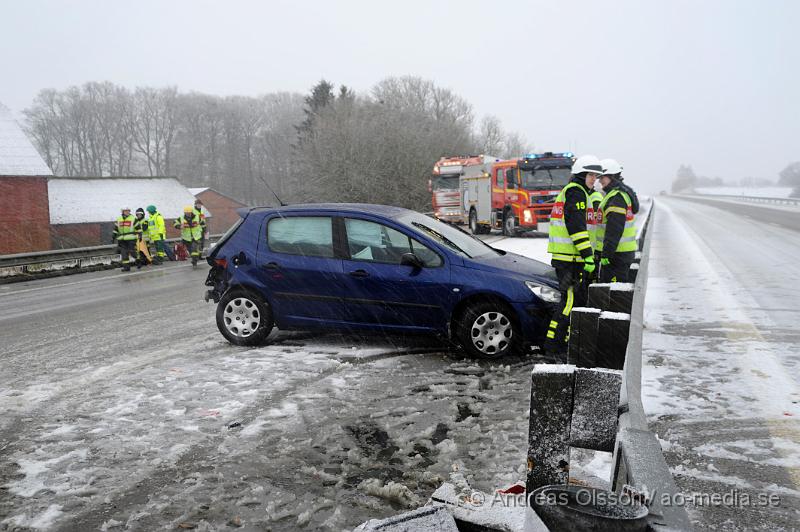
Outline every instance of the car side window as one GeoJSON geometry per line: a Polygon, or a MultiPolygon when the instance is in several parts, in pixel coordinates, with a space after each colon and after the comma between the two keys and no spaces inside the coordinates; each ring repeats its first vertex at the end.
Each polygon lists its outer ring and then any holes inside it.
{"type": "Polygon", "coordinates": [[[268,224],[267,233],[268,245],[271,251],[296,255],[334,258],[332,227],[332,217],[292,216],[287,217],[277,217],[270,220],[268,224]]]}
{"type": "Polygon", "coordinates": [[[497,169],[496,171],[496,175],[497,187],[500,188],[505,188],[505,184],[504,175],[503,169],[497,169]]]}
{"type": "Polygon", "coordinates": [[[402,255],[406,253],[414,253],[420,258],[426,267],[436,267],[442,265],[442,259],[438,254],[414,239],[390,227],[377,223],[365,220],[347,218],[345,222],[350,255],[353,260],[357,260],[393,264],[400,264],[402,255]]]}

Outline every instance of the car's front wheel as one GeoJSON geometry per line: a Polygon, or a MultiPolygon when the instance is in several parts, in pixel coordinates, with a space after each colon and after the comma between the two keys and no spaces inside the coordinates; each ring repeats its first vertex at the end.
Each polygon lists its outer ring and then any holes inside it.
{"type": "Polygon", "coordinates": [[[481,234],[481,229],[478,223],[477,216],[475,209],[471,209],[469,213],[469,226],[471,231],[473,235],[481,234]]]}
{"type": "Polygon", "coordinates": [[[498,358],[516,351],[520,341],[520,331],[513,318],[511,310],[501,303],[489,302],[481,302],[470,306],[465,310],[458,326],[459,343],[467,354],[476,358],[498,358]]]}
{"type": "Polygon", "coordinates": [[[503,224],[503,234],[506,236],[516,236],[517,231],[517,227],[516,218],[512,211],[507,211],[504,217],[503,224]]]}
{"type": "Polygon", "coordinates": [[[223,295],[217,306],[216,317],[217,326],[224,337],[232,344],[242,346],[253,346],[262,344],[270,333],[274,325],[271,309],[268,303],[260,296],[252,292],[240,290],[223,295]]]}

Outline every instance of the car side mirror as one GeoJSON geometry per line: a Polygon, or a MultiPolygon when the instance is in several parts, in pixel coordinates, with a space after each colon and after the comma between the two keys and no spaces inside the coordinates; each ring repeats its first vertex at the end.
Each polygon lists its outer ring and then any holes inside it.
{"type": "Polygon", "coordinates": [[[401,255],[400,264],[402,265],[411,266],[417,269],[420,269],[424,267],[424,264],[421,259],[412,253],[405,253],[401,255]]]}

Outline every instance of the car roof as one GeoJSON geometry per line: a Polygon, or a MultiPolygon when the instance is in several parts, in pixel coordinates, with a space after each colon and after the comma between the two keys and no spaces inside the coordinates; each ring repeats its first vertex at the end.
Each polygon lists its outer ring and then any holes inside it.
{"type": "Polygon", "coordinates": [[[261,213],[286,212],[307,211],[349,213],[365,213],[379,215],[391,218],[395,218],[403,214],[417,212],[403,208],[394,206],[374,204],[354,203],[307,203],[303,204],[295,204],[283,206],[273,206],[255,207],[248,209],[241,209],[240,212],[261,213]]]}

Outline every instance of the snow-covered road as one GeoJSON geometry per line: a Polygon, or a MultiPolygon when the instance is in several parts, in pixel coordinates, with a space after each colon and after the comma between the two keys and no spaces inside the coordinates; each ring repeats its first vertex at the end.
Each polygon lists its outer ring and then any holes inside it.
{"type": "MultiPolygon", "coordinates": [[[[535,359],[528,357],[478,364],[458,358],[430,338],[366,338],[279,332],[270,345],[255,349],[228,346],[215,327],[212,305],[202,302],[204,271],[176,264],[131,274],[107,271],[0,287],[0,412],[0,529],[151,530],[185,525],[205,529],[225,528],[227,523],[241,523],[248,529],[346,529],[370,518],[386,516],[423,502],[438,485],[453,474],[486,491],[524,478],[530,369],[535,359]]],[[[499,246],[530,248],[530,255],[544,254],[545,240],[490,238],[499,246]]]]}
{"type": "Polygon", "coordinates": [[[800,335],[797,284],[800,277],[800,225],[792,229],[785,210],[758,206],[758,217],[743,213],[737,204],[658,197],[651,233],[651,257],[645,311],[643,406],[662,442],[676,481],[685,494],[747,494],[754,502],[762,492],[780,497],[780,505],[736,504],[709,505],[700,498],[688,508],[699,529],[754,530],[794,530],[800,521],[800,335]]]}

